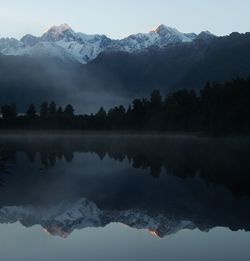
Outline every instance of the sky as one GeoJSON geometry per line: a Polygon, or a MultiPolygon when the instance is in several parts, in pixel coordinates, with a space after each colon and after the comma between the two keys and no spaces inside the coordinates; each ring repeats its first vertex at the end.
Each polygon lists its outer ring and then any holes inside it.
{"type": "Polygon", "coordinates": [[[59,25],[65,23],[69,24],[75,31],[91,34],[101,33],[115,39],[122,38],[134,33],[143,32],[147,32],[161,24],[176,28],[180,31],[185,32],[193,32],[198,33],[205,30],[208,30],[217,35],[225,35],[235,31],[242,32],[250,31],[250,0],[139,0],[69,0],[45,0],[41,1],[29,0],[0,0],[0,37],[12,37],[19,38],[28,33],[39,36],[53,25],[59,25]]]}

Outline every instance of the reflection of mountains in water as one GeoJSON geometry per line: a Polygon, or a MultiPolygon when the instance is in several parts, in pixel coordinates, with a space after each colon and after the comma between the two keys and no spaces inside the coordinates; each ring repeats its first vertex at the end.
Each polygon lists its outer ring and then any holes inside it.
{"type": "MultiPolygon", "coordinates": [[[[104,227],[111,223],[121,223],[137,229],[147,229],[152,234],[159,237],[163,237],[167,235],[174,234],[184,229],[188,229],[192,230],[198,228],[203,231],[208,231],[215,226],[208,223],[212,220],[207,219],[205,225],[203,224],[196,223],[195,219],[185,220],[180,217],[176,217],[161,213],[155,213],[151,211],[134,210],[120,211],[116,210],[110,211],[103,211],[98,208],[95,203],[91,202],[86,199],[81,199],[75,202],[62,202],[62,203],[47,207],[30,206],[20,207],[4,207],[0,209],[0,223],[14,223],[19,221],[26,227],[30,227],[34,225],[41,225],[49,234],[67,238],[73,231],[91,227],[104,227]]],[[[236,229],[243,229],[250,230],[250,223],[249,221],[246,228],[243,224],[236,229]]]]}
{"type": "Polygon", "coordinates": [[[0,223],[14,223],[19,221],[26,227],[30,227],[38,224],[42,226],[49,234],[64,237],[66,237],[75,230],[91,227],[104,227],[111,223],[121,223],[137,229],[147,229],[152,233],[160,237],[175,233],[182,229],[194,229],[195,225],[190,221],[179,220],[159,214],[157,215],[153,215],[144,211],[133,210],[123,211],[102,211],[92,202],[91,202],[86,199],[82,199],[74,203],[65,202],[49,207],[36,207],[32,206],[22,207],[3,207],[0,211],[0,223]]]}
{"type": "Polygon", "coordinates": [[[0,223],[11,223],[19,221],[26,227],[39,224],[52,234],[65,237],[70,234],[73,230],[88,227],[103,227],[114,222],[119,222],[138,229],[149,229],[153,234],[163,237],[183,229],[198,229],[205,231],[218,226],[226,227],[232,230],[243,229],[250,232],[250,193],[250,155],[249,151],[250,143],[247,139],[214,139],[177,136],[124,135],[120,136],[99,135],[93,136],[45,136],[15,137],[11,136],[0,139],[0,144],[5,144],[1,152],[2,166],[7,165],[6,184],[4,188],[0,190],[0,223]],[[159,179],[153,179],[147,175],[136,175],[145,172],[159,179]],[[37,167],[42,164],[44,172],[37,167]],[[235,193],[242,196],[236,198],[235,193]],[[71,163],[66,164],[64,160],[71,163]]]}
{"type": "Polygon", "coordinates": [[[157,178],[161,175],[162,170],[166,170],[167,174],[185,178],[199,176],[208,183],[219,184],[225,186],[238,195],[250,195],[250,139],[225,139],[199,138],[187,136],[141,135],[97,135],[69,136],[25,136],[12,136],[0,138],[1,144],[5,144],[4,148],[1,152],[5,161],[15,163],[17,152],[24,152],[31,163],[38,159],[45,169],[55,166],[58,161],[65,160],[68,162],[74,161],[74,153],[96,153],[102,161],[106,157],[122,162],[126,159],[135,169],[149,169],[152,176],[157,178]]]}

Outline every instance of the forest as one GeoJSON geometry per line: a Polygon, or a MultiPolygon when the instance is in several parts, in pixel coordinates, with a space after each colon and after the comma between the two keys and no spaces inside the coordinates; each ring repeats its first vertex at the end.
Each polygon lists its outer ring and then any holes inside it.
{"type": "Polygon", "coordinates": [[[106,111],[102,106],[96,114],[75,114],[74,106],[70,104],[65,107],[57,106],[55,102],[43,102],[38,108],[33,104],[29,105],[25,113],[19,113],[15,104],[3,104],[1,107],[0,129],[11,130],[9,129],[24,130],[64,130],[127,131],[160,131],[183,132],[198,132],[216,134],[237,134],[246,135],[250,134],[250,78],[244,79],[238,78],[231,81],[223,83],[213,83],[207,82],[204,88],[197,92],[185,89],[173,92],[163,97],[159,90],[154,90],[151,94],[149,98],[135,99],[127,108],[122,105],[116,106],[106,111]]]}

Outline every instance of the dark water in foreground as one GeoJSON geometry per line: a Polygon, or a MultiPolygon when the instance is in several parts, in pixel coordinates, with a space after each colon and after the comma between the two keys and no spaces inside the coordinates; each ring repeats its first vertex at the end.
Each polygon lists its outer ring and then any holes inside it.
{"type": "Polygon", "coordinates": [[[216,139],[179,136],[121,135],[45,136],[0,136],[0,246],[1,260],[17,260],[21,261],[36,260],[137,260],[250,260],[250,139],[216,139]]]}

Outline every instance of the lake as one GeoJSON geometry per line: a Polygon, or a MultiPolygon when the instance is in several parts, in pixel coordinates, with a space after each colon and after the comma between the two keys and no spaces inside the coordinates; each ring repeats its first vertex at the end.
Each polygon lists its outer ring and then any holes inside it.
{"type": "Polygon", "coordinates": [[[34,260],[99,260],[103,261],[122,260],[207,260],[250,260],[250,138],[211,138],[180,135],[128,135],[89,134],[81,135],[20,135],[0,135],[0,243],[1,260],[25,261],[34,260]]]}

